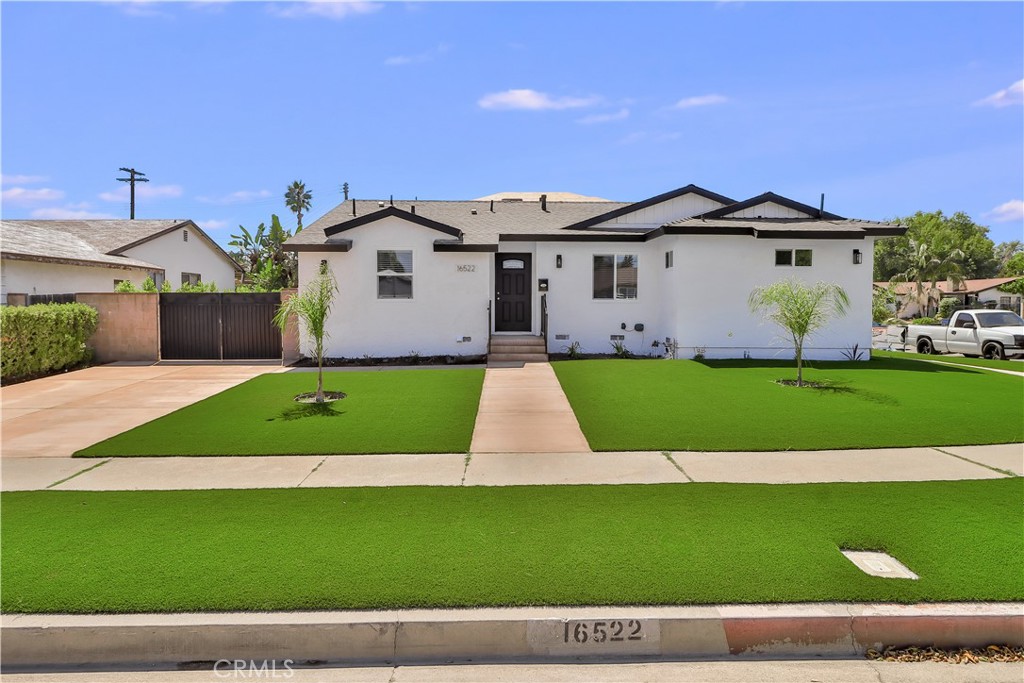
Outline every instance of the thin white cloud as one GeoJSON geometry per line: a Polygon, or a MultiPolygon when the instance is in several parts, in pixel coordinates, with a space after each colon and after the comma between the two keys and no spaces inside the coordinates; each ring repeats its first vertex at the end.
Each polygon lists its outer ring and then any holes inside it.
{"type": "Polygon", "coordinates": [[[1007,88],[998,91],[989,96],[977,101],[973,103],[973,106],[989,106],[997,108],[1024,104],[1024,78],[1014,83],[1007,88]]]}
{"type": "Polygon", "coordinates": [[[123,14],[134,17],[170,17],[172,15],[162,10],[163,3],[153,0],[107,0],[104,4],[112,6],[123,14]]]}
{"type": "Polygon", "coordinates": [[[324,18],[334,20],[342,20],[352,16],[369,14],[378,11],[383,7],[383,3],[356,1],[311,0],[304,2],[294,2],[286,4],[272,4],[268,7],[268,11],[275,16],[292,19],[314,17],[324,18]]]}
{"type": "Polygon", "coordinates": [[[707,95],[693,96],[679,100],[672,108],[675,109],[686,109],[695,107],[722,104],[729,101],[728,97],[718,94],[709,94],[707,95]]]}
{"type": "Polygon", "coordinates": [[[34,210],[31,214],[31,218],[46,220],[75,220],[98,219],[110,219],[118,217],[111,214],[91,211],[69,207],[49,207],[34,210]]]}
{"type": "Polygon", "coordinates": [[[625,120],[629,117],[631,111],[627,108],[623,108],[618,111],[610,113],[589,115],[577,120],[577,123],[588,125],[606,123],[625,120]]]}
{"type": "Polygon", "coordinates": [[[30,175],[20,175],[2,174],[0,177],[0,184],[5,185],[18,185],[33,184],[49,180],[48,176],[30,175]]]}
{"type": "Polygon", "coordinates": [[[13,187],[2,191],[2,199],[4,203],[29,204],[43,202],[58,201],[62,199],[65,193],[63,191],[51,188],[33,188],[13,187]]]}
{"type": "Polygon", "coordinates": [[[446,53],[451,49],[450,45],[442,43],[430,50],[414,55],[398,55],[390,57],[384,60],[384,64],[388,66],[403,66],[413,64],[428,62],[446,53]]]}
{"type": "Polygon", "coordinates": [[[528,110],[532,111],[553,110],[560,110],[589,107],[599,103],[602,99],[594,96],[584,97],[573,97],[569,96],[553,97],[547,94],[530,89],[512,89],[501,92],[488,94],[478,100],[478,106],[484,109],[493,110],[528,110]]]}
{"type": "Polygon", "coordinates": [[[273,196],[270,191],[264,189],[258,191],[242,190],[229,193],[225,195],[216,197],[202,196],[196,197],[197,201],[204,203],[220,205],[243,204],[265,199],[273,196]]]}
{"type": "Polygon", "coordinates": [[[219,230],[229,226],[229,221],[226,220],[210,219],[198,222],[199,226],[206,230],[219,230]]]}
{"type": "MultiPolygon", "coordinates": [[[[176,198],[181,196],[183,192],[181,186],[175,185],[153,185],[146,183],[138,183],[135,192],[137,198],[148,199],[171,198],[176,198]]],[[[111,202],[124,202],[130,200],[130,189],[127,184],[120,187],[115,191],[111,192],[105,192],[98,195],[101,200],[111,202]]]]}
{"type": "Polygon", "coordinates": [[[1017,221],[1024,221],[1024,201],[1017,199],[1013,199],[998,206],[983,215],[983,217],[997,223],[1017,221]]]}

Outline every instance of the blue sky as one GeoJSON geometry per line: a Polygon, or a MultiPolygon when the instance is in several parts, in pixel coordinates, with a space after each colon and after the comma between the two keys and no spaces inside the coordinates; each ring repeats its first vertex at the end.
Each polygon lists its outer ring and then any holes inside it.
{"type": "Polygon", "coordinates": [[[4,1],[1,6],[3,217],[128,217],[127,185],[115,181],[120,166],[135,166],[152,180],[139,188],[138,218],[192,218],[223,244],[240,223],[250,228],[277,212],[289,228],[296,222],[281,200],[288,182],[301,178],[315,196],[307,224],[341,200],[340,185],[347,180],[356,198],[469,199],[500,191],[567,191],[629,202],[692,183],[740,200],[770,190],[814,205],[824,191],[827,209],[853,218],[886,219],[923,210],[964,211],[990,228],[996,242],[1024,238],[1024,106],[1024,3],[959,3],[325,3],[37,3],[4,1]]]}

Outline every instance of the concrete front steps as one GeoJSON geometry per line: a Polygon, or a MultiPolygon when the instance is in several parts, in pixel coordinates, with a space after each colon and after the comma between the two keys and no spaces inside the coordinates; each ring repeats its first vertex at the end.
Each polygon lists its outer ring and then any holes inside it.
{"type": "Polygon", "coordinates": [[[548,357],[543,337],[528,335],[492,335],[490,343],[490,350],[488,356],[488,362],[548,362],[548,357]]]}

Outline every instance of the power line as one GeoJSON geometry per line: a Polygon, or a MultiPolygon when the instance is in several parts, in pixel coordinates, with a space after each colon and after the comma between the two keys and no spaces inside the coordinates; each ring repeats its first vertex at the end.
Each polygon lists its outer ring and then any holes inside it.
{"type": "Polygon", "coordinates": [[[149,182],[144,173],[138,171],[133,168],[129,168],[121,167],[120,170],[129,174],[130,178],[117,178],[118,181],[130,183],[130,220],[135,220],[135,182],[149,182]]]}

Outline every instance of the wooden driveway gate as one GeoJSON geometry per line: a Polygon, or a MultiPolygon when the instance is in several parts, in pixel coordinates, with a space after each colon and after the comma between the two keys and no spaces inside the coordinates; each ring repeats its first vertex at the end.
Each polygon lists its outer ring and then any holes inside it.
{"type": "Polygon", "coordinates": [[[160,293],[160,320],[161,358],[167,360],[244,360],[271,359],[278,360],[282,358],[282,336],[278,327],[273,324],[273,317],[280,303],[280,292],[247,294],[233,293],[160,293]]]}

